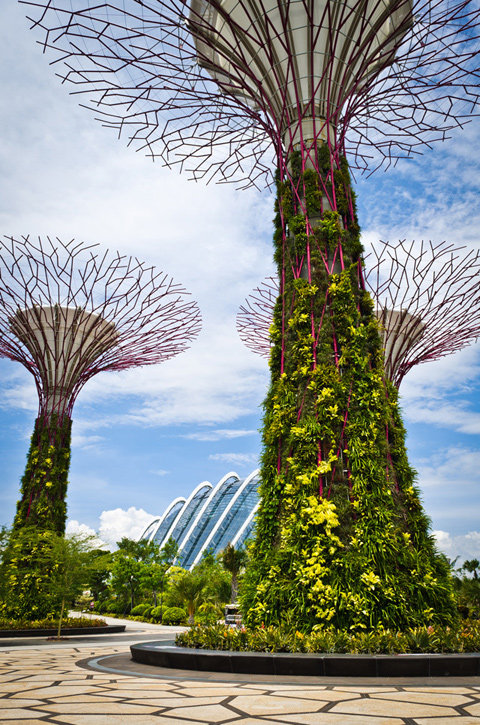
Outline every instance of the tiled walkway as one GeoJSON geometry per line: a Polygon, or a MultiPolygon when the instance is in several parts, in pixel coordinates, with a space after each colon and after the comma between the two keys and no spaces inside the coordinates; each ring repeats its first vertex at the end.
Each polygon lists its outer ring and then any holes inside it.
{"type": "Polygon", "coordinates": [[[143,668],[138,676],[88,670],[78,664],[99,656],[115,670],[115,662],[129,670],[128,648],[123,645],[116,647],[74,647],[65,643],[34,648],[14,648],[0,652],[0,721],[25,724],[56,723],[76,725],[111,725],[115,723],[147,725],[198,725],[230,723],[249,725],[264,723],[292,723],[314,725],[459,725],[480,725],[480,683],[426,685],[422,683],[403,685],[389,683],[370,685],[357,684],[352,679],[346,684],[335,683],[307,684],[307,677],[297,681],[246,676],[235,682],[211,675],[176,675],[169,671],[163,678],[160,671],[155,677],[147,676],[143,668]]]}

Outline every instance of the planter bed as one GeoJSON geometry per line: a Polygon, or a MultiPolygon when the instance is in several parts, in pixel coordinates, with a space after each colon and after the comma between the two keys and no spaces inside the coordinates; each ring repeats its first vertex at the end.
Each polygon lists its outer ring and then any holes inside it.
{"type": "Polygon", "coordinates": [[[307,654],[219,651],[168,646],[161,642],[150,642],[131,646],[132,659],[136,662],[167,668],[202,671],[230,672],[236,674],[301,675],[348,677],[407,677],[480,676],[480,653],[450,654],[351,655],[347,654],[307,654]]]}
{"type": "MultiPolygon", "coordinates": [[[[61,629],[61,636],[72,635],[82,635],[110,634],[124,632],[126,625],[107,625],[102,627],[66,627],[61,629]]],[[[59,628],[47,628],[43,629],[12,629],[8,630],[4,629],[0,630],[0,638],[29,637],[35,637],[56,636],[59,628]]]]}

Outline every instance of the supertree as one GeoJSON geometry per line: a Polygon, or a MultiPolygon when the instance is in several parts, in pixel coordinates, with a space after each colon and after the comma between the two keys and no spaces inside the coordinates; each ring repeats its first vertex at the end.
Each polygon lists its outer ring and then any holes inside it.
{"type": "Polygon", "coordinates": [[[429,621],[452,621],[454,605],[445,561],[436,554],[407,459],[395,388],[385,379],[379,330],[363,277],[362,252],[346,153],[354,167],[366,169],[412,154],[464,123],[478,102],[477,36],[480,11],[473,0],[448,1],[374,0],[239,0],[233,3],[222,0],[28,0],[45,49],[55,53],[61,76],[86,97],[104,123],[128,135],[130,143],[169,164],[179,162],[197,178],[237,181],[240,185],[259,184],[276,168],[277,197],[274,242],[280,289],[272,324],[271,385],[265,403],[261,497],[251,561],[243,586],[242,603],[247,623],[287,622],[305,630],[315,625],[353,629],[379,626],[406,627],[429,621]]]}
{"type": "Polygon", "coordinates": [[[34,377],[39,399],[39,406],[13,527],[14,531],[26,526],[63,533],[66,519],[66,494],[70,455],[70,440],[72,411],[76,398],[86,382],[98,373],[160,363],[184,351],[200,330],[201,320],[197,304],[186,297],[184,288],[164,273],[134,258],[99,250],[97,245],[88,245],[73,240],[65,243],[57,239],[39,239],[5,237],[0,243],[0,355],[21,363],[34,377]]]}
{"type": "MultiPolygon", "coordinates": [[[[366,257],[365,284],[375,303],[375,315],[381,326],[385,373],[391,382],[398,388],[406,374],[417,365],[449,355],[475,342],[480,336],[480,252],[472,250],[465,252],[464,248],[445,243],[436,244],[408,242],[404,240],[395,245],[385,242],[372,246],[372,253],[366,257]]],[[[237,330],[243,343],[255,353],[268,358],[272,348],[270,328],[279,291],[278,279],[268,276],[248,297],[237,313],[237,330]]]]}

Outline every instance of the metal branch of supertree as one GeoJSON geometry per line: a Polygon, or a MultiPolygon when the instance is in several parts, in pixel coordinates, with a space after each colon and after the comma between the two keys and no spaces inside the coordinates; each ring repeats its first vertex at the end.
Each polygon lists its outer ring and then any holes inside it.
{"type": "Polygon", "coordinates": [[[42,32],[42,48],[54,52],[59,76],[87,99],[84,105],[96,110],[103,123],[126,135],[134,147],[169,164],[179,163],[197,179],[233,181],[241,186],[270,184],[272,169],[306,138],[313,152],[319,140],[326,141],[336,154],[347,153],[351,167],[371,170],[419,152],[424,146],[446,138],[451,130],[464,124],[475,111],[480,97],[478,61],[480,8],[474,0],[355,0],[342,3],[333,0],[161,0],[19,0],[28,7],[33,26],[42,32]]]}
{"type": "MultiPolygon", "coordinates": [[[[366,257],[367,270],[365,276],[366,287],[371,293],[376,305],[376,315],[383,329],[383,341],[385,353],[385,372],[397,388],[407,373],[416,365],[435,360],[455,352],[475,342],[480,336],[480,252],[457,247],[445,242],[438,244],[408,242],[404,240],[395,245],[385,242],[372,246],[372,253],[366,257]]],[[[237,330],[244,344],[255,353],[268,357],[271,349],[269,330],[279,289],[278,280],[270,276],[255,289],[240,308],[237,317],[237,330]]]]}
{"type": "Polygon", "coordinates": [[[0,241],[0,355],[22,363],[34,376],[39,398],[39,415],[48,418],[53,414],[70,416],[76,397],[86,381],[99,372],[160,363],[186,350],[201,329],[201,316],[196,303],[188,299],[185,289],[166,274],[134,258],[99,250],[98,245],[88,245],[75,241],[63,242],[58,239],[31,239],[27,236],[20,239],[6,237],[0,241]]]}

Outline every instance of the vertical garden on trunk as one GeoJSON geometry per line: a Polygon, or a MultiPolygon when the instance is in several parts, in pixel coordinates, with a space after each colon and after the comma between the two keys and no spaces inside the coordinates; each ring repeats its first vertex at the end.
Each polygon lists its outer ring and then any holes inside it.
{"type": "Polygon", "coordinates": [[[264,406],[261,500],[251,561],[242,590],[242,605],[246,622],[251,625],[285,623],[307,631],[315,626],[354,630],[386,627],[398,629],[435,622],[447,625],[455,620],[455,608],[447,562],[436,551],[405,449],[405,432],[399,411],[397,390],[384,376],[382,346],[371,298],[364,288],[359,230],[346,159],[331,157],[326,144],[315,149],[315,163],[306,164],[300,152],[294,152],[278,174],[274,244],[281,288],[272,323],[271,384],[264,406]]]}

